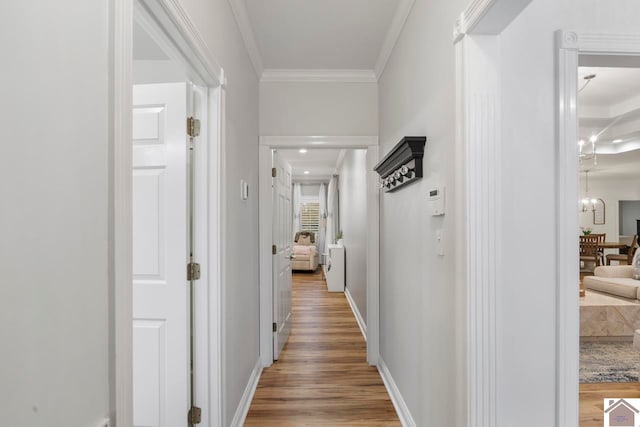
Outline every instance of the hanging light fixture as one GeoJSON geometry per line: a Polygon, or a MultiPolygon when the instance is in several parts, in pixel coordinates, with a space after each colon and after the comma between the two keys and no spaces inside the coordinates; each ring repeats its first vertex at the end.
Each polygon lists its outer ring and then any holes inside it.
{"type": "Polygon", "coordinates": [[[589,210],[595,211],[597,202],[597,199],[593,198],[589,198],[589,194],[588,179],[589,170],[585,170],[585,197],[581,200],[582,206],[582,212],[586,212],[589,210]]]}

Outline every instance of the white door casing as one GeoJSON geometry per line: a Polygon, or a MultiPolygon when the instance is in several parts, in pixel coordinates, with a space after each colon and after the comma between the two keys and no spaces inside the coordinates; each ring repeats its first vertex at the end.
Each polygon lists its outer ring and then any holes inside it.
{"type": "Polygon", "coordinates": [[[292,285],[291,257],[292,253],[292,201],[291,178],[291,166],[287,163],[274,150],[273,155],[273,166],[276,171],[276,176],[273,180],[273,243],[276,247],[276,252],[273,256],[273,273],[274,293],[273,297],[274,305],[273,310],[276,326],[274,334],[274,360],[278,359],[279,355],[289,336],[291,325],[292,285]]]}
{"type": "Polygon", "coordinates": [[[133,90],[133,350],[134,426],[173,427],[185,426],[189,407],[189,289],[186,277],[186,265],[188,260],[187,215],[187,136],[185,130],[187,111],[187,83],[136,85],[133,90]]]}

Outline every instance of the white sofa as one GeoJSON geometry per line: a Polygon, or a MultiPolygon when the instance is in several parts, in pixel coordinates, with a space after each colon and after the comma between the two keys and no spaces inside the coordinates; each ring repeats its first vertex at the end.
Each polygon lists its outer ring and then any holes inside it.
{"type": "Polygon", "coordinates": [[[584,276],[583,283],[584,288],[598,291],[629,299],[640,299],[640,280],[633,279],[633,267],[629,265],[617,265],[613,266],[598,266],[594,271],[594,276],[584,276]]]}

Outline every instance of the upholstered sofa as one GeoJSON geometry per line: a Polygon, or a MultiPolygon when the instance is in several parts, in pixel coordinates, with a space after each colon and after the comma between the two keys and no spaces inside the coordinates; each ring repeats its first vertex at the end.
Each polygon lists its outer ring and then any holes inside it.
{"type": "Polygon", "coordinates": [[[600,266],[595,268],[594,272],[594,276],[584,276],[583,283],[584,288],[606,293],[625,298],[632,299],[640,299],[640,280],[633,279],[633,266],[629,265],[617,265],[613,266],[600,266]]]}
{"type": "Polygon", "coordinates": [[[297,232],[294,241],[292,257],[292,270],[298,270],[313,271],[317,269],[319,262],[319,257],[317,248],[315,242],[315,233],[309,232],[297,232]]]}

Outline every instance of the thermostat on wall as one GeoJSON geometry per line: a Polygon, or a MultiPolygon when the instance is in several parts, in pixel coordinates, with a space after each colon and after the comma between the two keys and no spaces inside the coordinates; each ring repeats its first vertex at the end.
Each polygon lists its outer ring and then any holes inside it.
{"type": "Polygon", "coordinates": [[[429,206],[432,216],[439,216],[445,214],[445,187],[435,187],[429,191],[429,206]]]}

